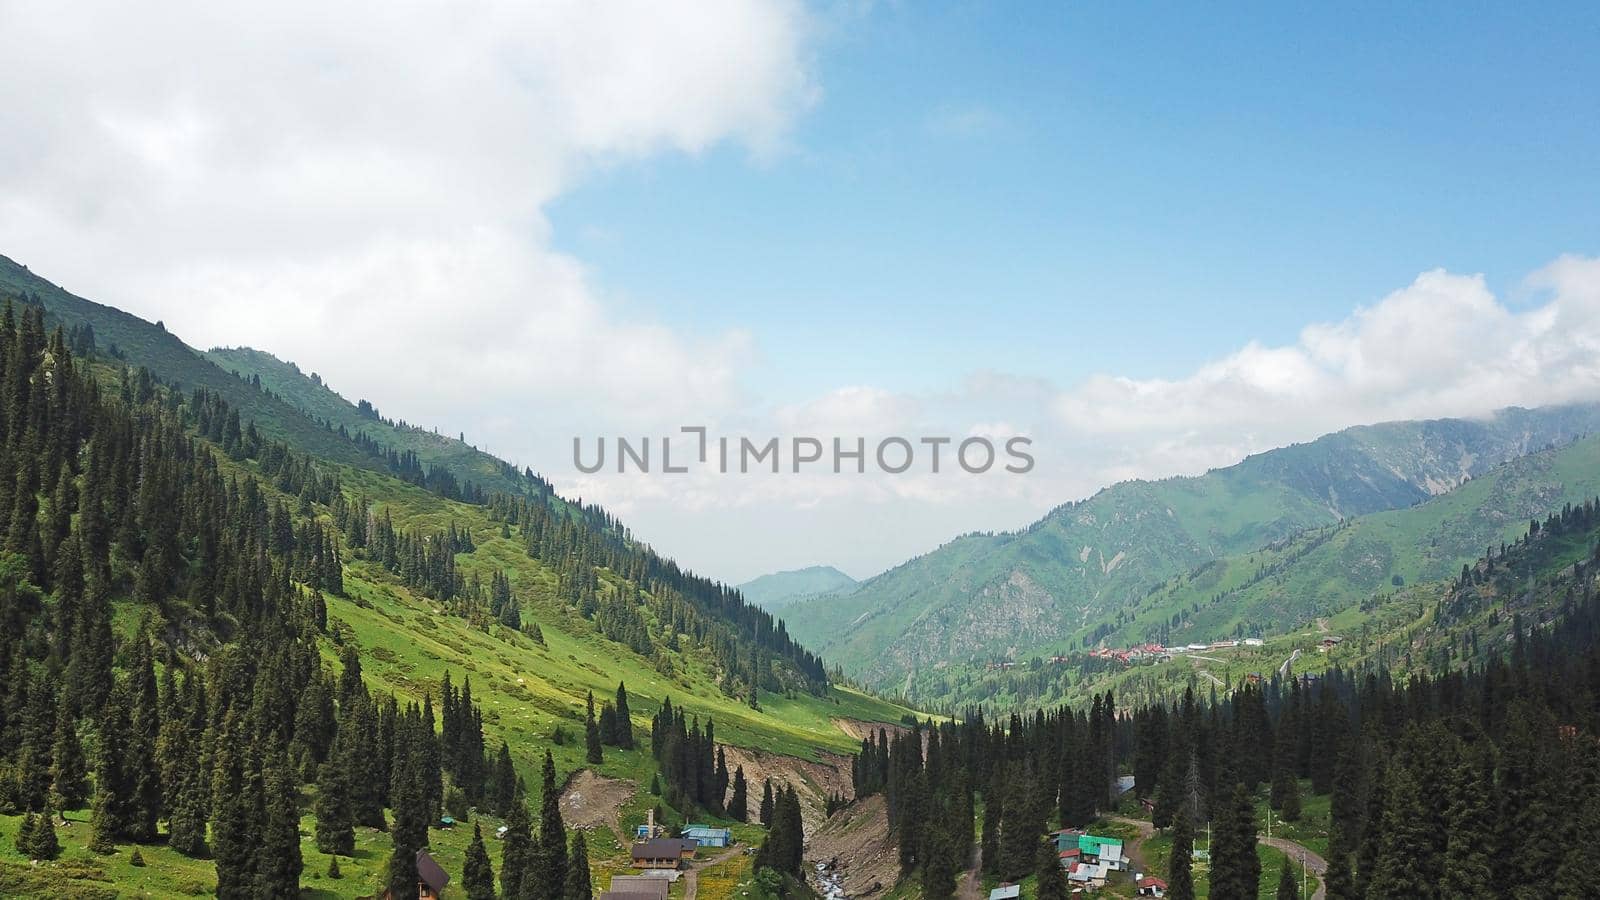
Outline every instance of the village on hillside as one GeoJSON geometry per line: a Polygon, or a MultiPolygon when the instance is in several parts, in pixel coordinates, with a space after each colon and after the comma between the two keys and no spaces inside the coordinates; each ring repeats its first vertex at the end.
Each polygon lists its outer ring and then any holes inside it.
{"type": "MultiPolygon", "coordinates": [[[[1260,648],[1265,646],[1265,640],[1256,636],[1240,639],[1227,639],[1204,643],[1199,642],[1179,645],[1167,646],[1157,643],[1145,643],[1126,648],[1096,647],[1082,655],[1092,659],[1113,661],[1125,664],[1166,662],[1179,657],[1244,648],[1260,648]]],[[[1341,644],[1344,639],[1337,635],[1325,634],[1318,637],[1317,650],[1325,653],[1341,644]]],[[[986,668],[993,671],[1004,671],[1016,668],[1018,663],[1011,660],[998,660],[987,663],[986,668]]],[[[1055,665],[1069,664],[1082,657],[1057,654],[1048,658],[1049,663],[1055,665]]]]}

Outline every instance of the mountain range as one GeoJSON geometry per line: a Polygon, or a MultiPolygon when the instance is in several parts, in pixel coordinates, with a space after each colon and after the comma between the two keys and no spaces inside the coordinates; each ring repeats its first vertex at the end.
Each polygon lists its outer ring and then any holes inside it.
{"type": "MultiPolygon", "coordinates": [[[[901,722],[911,711],[829,682],[821,661],[736,591],[659,557],[605,510],[561,499],[544,479],[454,439],[385,416],[369,401],[350,402],[300,367],[252,349],[194,350],[157,323],[78,297],[0,256],[7,384],[33,384],[11,408],[36,411],[38,446],[12,431],[5,464],[51,473],[37,505],[14,509],[50,513],[51,549],[88,537],[89,517],[64,515],[81,491],[118,526],[95,532],[97,602],[106,607],[104,649],[91,653],[62,628],[75,607],[46,576],[63,571],[45,553],[0,553],[6,596],[28,596],[0,647],[16,674],[53,645],[69,656],[39,660],[37,678],[10,677],[1,705],[10,711],[54,699],[56,671],[103,665],[106,683],[144,678],[154,654],[164,674],[190,689],[270,692],[284,700],[282,727],[291,735],[296,708],[345,734],[368,704],[409,716],[445,710],[445,746],[460,748],[464,728],[482,735],[482,747],[453,763],[451,785],[479,795],[489,770],[509,770],[494,783],[536,807],[560,804],[588,830],[588,854],[602,869],[626,862],[628,836],[651,815],[668,826],[693,818],[730,826],[748,840],[761,830],[709,787],[726,781],[673,782],[693,741],[696,766],[727,756],[734,768],[796,789],[809,817],[820,816],[826,794],[848,784],[848,753],[860,744],[850,728],[901,722]],[[616,735],[624,683],[634,741],[600,747],[595,715],[616,735]],[[646,739],[665,710],[684,739],[646,739]],[[61,412],[76,403],[94,412],[83,425],[61,412]],[[90,477],[111,481],[103,499],[88,486],[90,477]],[[646,789],[658,776],[669,778],[664,796],[646,789]],[[232,669],[207,662],[242,658],[253,662],[232,669]],[[239,509],[260,510],[257,524],[238,518],[239,509]],[[261,541],[260,550],[236,551],[240,541],[261,541]]],[[[83,806],[61,804],[64,869],[35,872],[10,851],[22,812],[0,803],[0,895],[111,896],[103,884],[158,897],[212,893],[240,873],[213,820],[214,855],[179,841],[151,841],[158,817],[142,830],[87,825],[83,806]],[[86,848],[90,839],[138,843],[139,857],[86,848]]],[[[310,861],[298,882],[321,897],[363,897],[381,882],[400,833],[359,825],[341,876],[328,873],[317,838],[325,812],[305,809],[300,858],[310,861]]],[[[338,777],[363,781],[371,758],[388,767],[406,754],[392,730],[363,740],[338,777]]],[[[472,828],[431,832],[429,850],[447,872],[462,873],[472,828]]],[[[105,747],[116,745],[93,706],[62,722],[105,747]]],[[[310,757],[283,774],[291,801],[327,768],[310,757]]],[[[51,716],[7,714],[7,733],[58,733],[51,716]]],[[[196,738],[271,756],[264,743],[224,741],[202,713],[196,738]]],[[[179,791],[176,763],[148,785],[146,797],[179,791]]],[[[482,798],[474,815],[491,835],[506,813],[482,798]]],[[[9,739],[0,764],[8,779],[23,762],[9,739]]],[[[153,702],[135,717],[153,730],[160,724],[153,702]]],[[[170,685],[160,695],[168,710],[183,702],[170,685]]],[[[129,752],[154,752],[141,738],[129,752]]],[[[18,547],[36,543],[19,528],[18,547]]]]}
{"type": "Polygon", "coordinates": [[[1395,578],[1427,577],[1475,556],[1495,533],[1491,520],[1508,529],[1560,495],[1587,490],[1587,483],[1535,484],[1506,475],[1479,486],[1473,482],[1512,461],[1574,441],[1600,428],[1600,404],[1531,409],[1509,408],[1482,419],[1404,421],[1350,428],[1312,441],[1258,454],[1200,476],[1125,482],[1056,509],[1020,532],[965,535],[850,589],[812,598],[783,609],[791,631],[849,676],[877,689],[903,689],[929,700],[949,699],[915,688],[951,668],[1087,647],[1112,635],[1132,641],[1174,627],[1171,605],[1212,600],[1205,591],[1226,589],[1220,573],[1250,569],[1251,554],[1269,547],[1302,547],[1321,530],[1386,513],[1445,549],[1422,566],[1422,550],[1378,551],[1371,535],[1392,527],[1384,519],[1328,542],[1359,568],[1332,572],[1340,590],[1313,590],[1265,600],[1266,586],[1238,606],[1224,605],[1208,617],[1177,617],[1196,635],[1229,633],[1246,620],[1260,628],[1287,625],[1395,578]],[[1452,521],[1475,511],[1482,513],[1470,528],[1452,521]],[[1180,586],[1168,582],[1184,573],[1196,573],[1180,586]],[[1223,569],[1206,565],[1242,557],[1223,569]],[[1503,494],[1492,494],[1489,484],[1504,484],[1503,494]]]}
{"type": "Polygon", "coordinates": [[[738,588],[747,601],[770,611],[779,609],[806,598],[850,589],[859,584],[855,579],[831,566],[817,565],[799,569],[767,574],[739,585],[738,588]]]}

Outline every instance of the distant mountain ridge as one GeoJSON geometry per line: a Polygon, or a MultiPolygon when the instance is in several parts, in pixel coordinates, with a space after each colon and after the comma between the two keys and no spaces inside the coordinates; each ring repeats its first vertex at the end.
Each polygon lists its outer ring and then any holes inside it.
{"type": "Polygon", "coordinates": [[[738,589],[747,601],[770,611],[779,609],[802,599],[849,589],[859,584],[855,579],[831,566],[818,565],[798,569],[766,574],[739,585],[738,589]]]}
{"type": "Polygon", "coordinates": [[[855,591],[816,598],[784,609],[790,631],[852,676],[876,688],[904,686],[920,671],[984,658],[1019,657],[1048,648],[1079,645],[1116,627],[1115,615],[1174,577],[1215,559],[1251,551],[1311,529],[1386,510],[1403,509],[1447,492],[1505,462],[1600,430],[1600,404],[1584,404],[1536,409],[1508,408],[1486,418],[1396,422],[1350,428],[1311,441],[1250,456],[1237,464],[1198,476],[1126,482],[1104,489],[1087,500],[1060,506],[1020,533],[966,535],[866,581],[855,591]]]}
{"type": "Polygon", "coordinates": [[[268,436],[290,442],[327,459],[393,473],[391,468],[371,452],[374,446],[388,452],[414,454],[417,465],[448,472],[463,488],[469,484],[482,490],[553,497],[550,483],[529,470],[521,470],[460,440],[419,428],[400,425],[368,414],[324,384],[302,373],[294,363],[282,361],[269,353],[245,347],[197,351],[166,330],[162,322],[151,323],[125,311],[79,297],[0,254],[0,292],[35,297],[58,322],[91,326],[101,347],[133,364],[147,366],[159,377],[189,390],[200,387],[215,391],[268,436]],[[360,435],[371,441],[366,452],[351,438],[360,435]]]}

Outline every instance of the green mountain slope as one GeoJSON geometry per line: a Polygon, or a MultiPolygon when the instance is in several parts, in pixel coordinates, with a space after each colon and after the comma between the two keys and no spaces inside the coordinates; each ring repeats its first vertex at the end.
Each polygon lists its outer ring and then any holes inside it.
{"type": "Polygon", "coordinates": [[[1592,437],[1511,461],[1439,497],[1410,508],[1382,512],[1304,533],[1254,552],[1223,558],[1176,578],[1119,613],[1119,624],[1104,639],[1114,647],[1146,640],[1177,643],[1291,629],[1318,617],[1334,616],[1355,607],[1378,605],[1399,587],[1450,578],[1494,548],[1523,536],[1530,522],[1568,503],[1581,503],[1600,494],[1600,437],[1592,437]]]}
{"type": "MultiPolygon", "coordinates": [[[[261,728],[254,752],[269,752],[268,732],[303,742],[320,707],[352,651],[373,700],[444,707],[443,682],[470,683],[489,756],[502,741],[536,811],[541,803],[539,761],[552,753],[559,787],[584,769],[620,781],[614,806],[598,810],[588,849],[599,879],[626,858],[626,833],[659,803],[668,822],[718,815],[668,791],[657,797],[647,787],[683,741],[651,742],[651,718],[668,700],[700,728],[714,719],[719,746],[800,787],[819,806],[827,783],[815,780],[859,744],[841,722],[899,722],[909,710],[821,681],[821,662],[794,645],[772,617],[743,603],[735,591],[689,574],[637,543],[605,511],[518,492],[469,503],[415,485],[378,465],[352,438],[313,420],[285,400],[307,389],[286,376],[270,391],[232,376],[149,322],[56,291],[8,261],[0,297],[24,296],[22,338],[3,328],[0,375],[15,397],[16,421],[0,424],[4,465],[22,472],[5,503],[9,551],[0,553],[0,618],[4,618],[5,709],[27,713],[7,714],[0,767],[8,776],[42,752],[15,736],[52,733],[59,684],[131,684],[150,662],[188,687],[204,681],[213,701],[228,693],[261,728]],[[599,763],[587,759],[585,700],[612,698],[619,682],[627,682],[636,750],[607,746],[599,763]],[[77,355],[44,340],[48,327],[93,325],[97,348],[77,355]],[[105,641],[90,654],[72,621],[105,610],[105,641]],[[66,553],[82,545],[89,591],[66,553]],[[142,365],[180,386],[175,390],[132,370],[142,365]],[[84,681],[91,665],[106,677],[84,681]]],[[[117,832],[113,853],[91,852],[88,808],[68,805],[61,863],[33,870],[13,845],[22,820],[13,798],[0,803],[0,894],[191,896],[216,890],[218,863],[167,844],[172,825],[163,819],[155,841],[117,832]],[[129,843],[138,843],[145,865],[131,864],[129,843]]],[[[360,826],[341,880],[325,876],[328,859],[314,843],[317,766],[295,759],[304,886],[328,897],[370,896],[382,885],[391,833],[360,826]]],[[[93,755],[107,729],[133,727],[96,711],[102,699],[60,706],[93,755]]],[[[430,832],[432,853],[455,877],[461,874],[470,828],[430,832]]],[[[183,703],[164,686],[132,723],[154,734],[183,703]]],[[[207,747],[232,747],[217,716],[184,716],[207,747]]],[[[399,759],[397,737],[365,736],[354,758],[399,759]]],[[[179,790],[178,768],[163,768],[156,793],[179,790]]],[[[366,702],[349,704],[339,694],[339,728],[366,702]]],[[[490,835],[501,820],[480,809],[472,814],[490,835]]],[[[760,837],[757,827],[731,822],[745,840],[760,837]]],[[[502,845],[489,849],[498,872],[502,845]]]]}
{"type": "Polygon", "coordinates": [[[857,585],[857,581],[832,566],[813,566],[800,569],[766,574],[737,586],[747,601],[767,610],[777,610],[803,598],[847,590],[857,585]]]}
{"type": "MultiPolygon", "coordinates": [[[[1320,638],[1331,633],[1354,639],[1335,658],[1347,664],[1382,652],[1385,647],[1406,647],[1431,624],[1441,600],[1452,591],[1463,566],[1479,566],[1489,550],[1496,556],[1527,534],[1530,522],[1600,495],[1600,435],[1515,459],[1438,497],[1412,507],[1381,512],[1306,531],[1260,549],[1214,560],[1168,580],[1132,603],[1086,623],[1097,647],[1126,648],[1152,643],[1173,646],[1255,636],[1266,639],[1262,648],[1241,647],[1154,664],[1093,657],[1076,641],[1063,641],[1014,658],[1015,666],[998,666],[996,657],[958,661],[916,673],[901,686],[918,701],[958,707],[981,702],[994,708],[1064,701],[1077,702],[1105,689],[1151,701],[1176,696],[1187,686],[1202,690],[1234,683],[1247,674],[1276,670],[1293,651],[1317,651],[1320,638]]],[[[1541,552],[1529,571],[1496,572],[1501,588],[1508,577],[1546,576],[1549,562],[1566,566],[1589,550],[1583,540],[1565,537],[1538,542],[1541,552]]],[[[1329,659],[1319,652],[1295,663],[1298,671],[1319,670],[1329,659]]]]}
{"type": "Polygon", "coordinates": [[[456,438],[447,437],[430,430],[381,417],[376,407],[352,403],[316,377],[303,373],[293,362],[286,362],[266,352],[247,347],[210,349],[202,355],[223,369],[247,380],[258,379],[261,386],[316,421],[328,423],[350,435],[368,438],[390,451],[413,453],[424,465],[445,467],[461,482],[469,482],[486,490],[525,492],[544,485],[529,471],[522,471],[456,438]]]}
{"type": "Polygon", "coordinates": [[[469,483],[483,490],[548,494],[549,487],[543,480],[457,440],[377,418],[272,355],[244,348],[199,352],[165,330],[161,323],[151,323],[116,308],[80,298],[0,255],[0,295],[27,296],[43,305],[53,322],[67,327],[89,325],[103,351],[134,366],[144,366],[164,381],[186,390],[205,388],[216,392],[268,437],[289,442],[321,457],[370,468],[394,470],[380,452],[413,453],[420,465],[447,470],[462,488],[469,483]],[[372,443],[363,445],[351,436],[368,438],[372,443]]]}
{"type": "Polygon", "coordinates": [[[1127,482],[1106,489],[1085,501],[1062,506],[1020,533],[965,536],[863,583],[856,591],[814,599],[784,611],[796,636],[825,653],[831,662],[870,686],[908,688],[938,667],[1003,657],[1022,658],[1049,648],[1099,639],[1115,618],[1169,578],[1217,558],[1247,552],[1304,531],[1375,512],[1410,507],[1521,455],[1598,430],[1600,406],[1585,405],[1534,410],[1508,409],[1487,420],[1403,422],[1353,428],[1303,444],[1263,453],[1199,477],[1127,482]]]}

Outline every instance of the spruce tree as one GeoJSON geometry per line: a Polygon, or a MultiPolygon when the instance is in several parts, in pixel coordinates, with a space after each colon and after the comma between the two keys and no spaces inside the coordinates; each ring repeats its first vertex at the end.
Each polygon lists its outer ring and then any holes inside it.
{"type": "Polygon", "coordinates": [[[22,805],[29,810],[39,811],[48,803],[53,771],[53,738],[57,718],[56,687],[53,678],[46,673],[34,680],[27,693],[25,706],[17,717],[21,732],[18,756],[17,788],[22,805]]]}
{"type": "Polygon", "coordinates": [[[517,789],[517,777],[507,742],[501,741],[492,772],[493,795],[490,801],[491,807],[500,817],[506,817],[516,799],[517,789]]]}
{"type": "Polygon", "coordinates": [[[134,702],[126,749],[125,777],[129,782],[130,791],[126,798],[126,814],[121,824],[130,840],[143,843],[152,842],[157,838],[157,823],[164,816],[160,770],[155,757],[160,726],[159,699],[147,631],[142,625],[140,634],[134,642],[129,684],[134,702]]]}
{"type": "Polygon", "coordinates": [[[1387,767],[1386,784],[1386,800],[1381,825],[1382,843],[1366,896],[1372,900],[1398,900],[1402,898],[1429,898],[1437,896],[1438,879],[1429,875],[1437,870],[1441,861],[1432,858],[1432,839],[1416,781],[1408,765],[1396,761],[1387,767]]]}
{"type": "Polygon", "coordinates": [[[957,850],[951,839],[948,819],[942,818],[930,822],[923,838],[924,848],[917,854],[922,861],[922,880],[923,896],[932,900],[951,896],[955,892],[957,850]]]}
{"type": "Polygon", "coordinates": [[[595,716],[593,696],[591,691],[587,696],[587,708],[585,724],[586,744],[586,761],[592,765],[597,765],[604,761],[600,731],[595,716]]]}
{"type": "Polygon", "coordinates": [[[48,861],[56,859],[62,850],[55,831],[53,811],[48,805],[35,823],[28,853],[31,859],[48,861]]]}
{"type": "Polygon", "coordinates": [[[733,779],[732,795],[727,808],[727,813],[730,818],[740,822],[746,821],[748,814],[747,788],[742,765],[736,767],[733,779]]]}
{"type": "Polygon", "coordinates": [[[1282,870],[1276,893],[1276,900],[1301,900],[1300,888],[1292,872],[1291,864],[1287,860],[1282,870]]]}
{"type": "Polygon", "coordinates": [[[1223,805],[1211,858],[1211,873],[1210,896],[1218,900],[1254,900],[1258,893],[1260,877],[1260,862],[1256,847],[1257,832],[1251,795],[1243,783],[1237,783],[1229,801],[1223,805]]]}
{"type": "Polygon", "coordinates": [[[90,797],[87,773],[87,765],[77,733],[76,723],[65,704],[60,704],[55,724],[52,756],[51,789],[56,806],[61,810],[81,809],[90,797]]]}
{"type": "Polygon", "coordinates": [[[495,900],[494,875],[491,862],[482,836],[480,824],[474,823],[474,833],[465,858],[462,879],[464,889],[468,900],[495,900]]]}
{"type": "Polygon", "coordinates": [[[623,749],[630,750],[635,748],[635,742],[632,729],[631,716],[626,688],[624,683],[619,682],[615,698],[616,730],[617,745],[623,749]]]}
{"type": "Polygon", "coordinates": [[[259,831],[259,845],[257,851],[257,873],[258,897],[297,897],[299,893],[299,880],[303,870],[303,862],[300,848],[298,794],[296,779],[284,749],[275,746],[266,751],[263,762],[263,798],[265,805],[264,816],[259,831]]]}
{"type": "Polygon", "coordinates": [[[96,787],[90,822],[90,837],[86,846],[93,852],[104,854],[114,852],[117,833],[113,808],[113,800],[108,789],[103,789],[96,787]]]}
{"type": "Polygon", "coordinates": [[[32,858],[32,845],[37,819],[35,814],[30,810],[25,813],[13,842],[16,850],[25,857],[32,858]]]}
{"type": "Polygon", "coordinates": [[[261,807],[244,759],[248,752],[247,738],[248,728],[229,710],[216,737],[212,789],[213,818],[210,842],[217,872],[217,892],[219,897],[246,897],[254,892],[255,844],[259,837],[261,807]]]}
{"type": "Polygon", "coordinates": [[[180,774],[181,782],[169,815],[168,830],[168,845],[176,851],[192,858],[203,858],[207,853],[206,834],[208,814],[207,796],[209,789],[196,759],[196,767],[180,774]]]}
{"type": "Polygon", "coordinates": [[[501,897],[505,900],[521,900],[524,882],[530,883],[533,891],[539,889],[535,874],[537,849],[533,838],[530,818],[525,800],[519,793],[513,801],[505,821],[506,831],[503,843],[501,869],[499,875],[501,897]]]}
{"type": "Polygon", "coordinates": [[[1302,809],[1298,782],[1291,779],[1286,786],[1280,811],[1280,817],[1282,821],[1292,823],[1298,822],[1302,814],[1302,809]]]}
{"type": "Polygon", "coordinates": [[[1058,856],[1054,851],[1053,845],[1047,842],[1039,842],[1036,868],[1036,900],[1069,900],[1069,886],[1058,856]]]}
{"type": "Polygon", "coordinates": [[[390,856],[386,872],[387,900],[418,900],[419,892],[419,876],[416,859],[419,848],[409,846],[406,838],[396,829],[393,849],[390,856]]]}
{"type": "Polygon", "coordinates": [[[1460,900],[1491,900],[1497,893],[1489,853],[1496,840],[1492,810],[1492,788],[1483,771],[1468,759],[1458,763],[1452,772],[1449,785],[1449,804],[1446,814],[1446,845],[1440,896],[1460,900]]]}
{"type": "Polygon", "coordinates": [[[534,884],[536,893],[531,894],[528,885],[524,885],[523,896],[556,897],[564,893],[567,870],[567,840],[560,808],[560,792],[556,782],[556,773],[552,755],[547,749],[541,772],[542,793],[540,830],[537,848],[534,884]]]}
{"type": "Polygon", "coordinates": [[[1356,900],[1359,896],[1356,892],[1353,873],[1351,869],[1351,856],[1340,828],[1336,826],[1330,837],[1326,871],[1323,878],[1328,897],[1332,900],[1356,900]]]}
{"type": "Polygon", "coordinates": [[[343,768],[338,762],[331,760],[319,766],[316,800],[313,807],[316,820],[315,838],[317,848],[325,854],[351,856],[355,846],[354,825],[347,778],[343,768]]]}
{"type": "Polygon", "coordinates": [[[593,891],[587,851],[586,838],[581,830],[574,833],[571,840],[570,852],[567,863],[567,872],[564,889],[564,900],[593,900],[593,891]]]}
{"type": "Polygon", "coordinates": [[[1170,900],[1194,900],[1195,896],[1192,873],[1193,824],[1188,815],[1178,815],[1175,819],[1172,828],[1171,856],[1168,862],[1167,880],[1168,886],[1166,897],[1170,900]]]}
{"type": "Polygon", "coordinates": [[[763,794],[759,810],[759,820],[762,825],[771,828],[774,810],[774,801],[771,783],[770,779],[765,779],[763,789],[763,794]]]}

